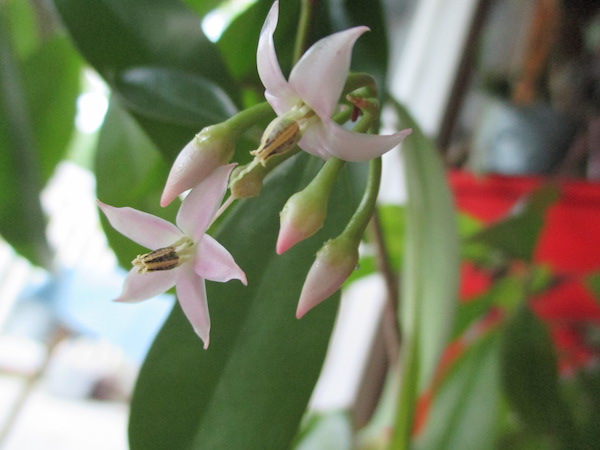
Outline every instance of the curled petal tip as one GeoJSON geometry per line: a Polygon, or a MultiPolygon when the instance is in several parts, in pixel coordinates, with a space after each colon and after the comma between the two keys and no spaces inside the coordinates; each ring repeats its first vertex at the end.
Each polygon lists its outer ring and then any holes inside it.
{"type": "Polygon", "coordinates": [[[169,205],[174,199],[176,196],[169,192],[169,193],[165,190],[162,195],[160,201],[160,205],[161,207],[165,207],[169,205]]]}
{"type": "Polygon", "coordinates": [[[203,340],[204,344],[203,346],[204,350],[207,350],[209,346],[209,337],[206,337],[206,339],[202,339],[202,337],[200,338],[203,340]]]}

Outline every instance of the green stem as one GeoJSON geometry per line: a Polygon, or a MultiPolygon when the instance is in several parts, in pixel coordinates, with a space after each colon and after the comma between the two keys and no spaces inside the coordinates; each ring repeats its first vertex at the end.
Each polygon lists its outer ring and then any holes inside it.
{"type": "Polygon", "coordinates": [[[358,242],[363,234],[371,218],[375,207],[380,185],[381,178],[382,164],[381,156],[370,161],[368,178],[366,188],[360,203],[357,209],[344,230],[342,234],[349,239],[358,242]]]}
{"type": "Polygon", "coordinates": [[[318,173],[304,190],[304,192],[311,194],[311,191],[318,195],[328,197],[335,181],[341,169],[344,167],[345,161],[332,157],[327,160],[318,173]]]}
{"type": "Polygon", "coordinates": [[[310,28],[311,20],[313,13],[313,7],[317,0],[302,0],[300,14],[294,48],[293,59],[292,61],[294,65],[301,57],[307,46],[308,33],[310,28]]]}
{"type": "Polygon", "coordinates": [[[270,105],[266,102],[263,102],[239,112],[224,122],[224,124],[228,126],[232,133],[241,134],[256,123],[274,116],[274,113],[270,105]]]}

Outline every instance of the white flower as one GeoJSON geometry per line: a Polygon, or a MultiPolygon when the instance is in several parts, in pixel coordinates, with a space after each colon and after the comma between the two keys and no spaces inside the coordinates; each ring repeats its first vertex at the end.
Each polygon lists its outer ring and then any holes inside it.
{"type": "Polygon", "coordinates": [[[137,302],[157,296],[175,286],[179,302],[185,314],[196,332],[203,341],[206,349],[209,344],[210,321],[204,280],[223,282],[238,278],[246,285],[246,277],[229,252],[213,238],[205,233],[212,222],[226,190],[229,175],[235,164],[217,168],[187,195],[182,204],[176,218],[177,226],[156,216],[127,207],[118,208],[97,202],[113,227],[128,238],[153,251],[135,258],[132,262],[134,266],[127,276],[122,293],[115,301],[130,302],[137,302]]]}

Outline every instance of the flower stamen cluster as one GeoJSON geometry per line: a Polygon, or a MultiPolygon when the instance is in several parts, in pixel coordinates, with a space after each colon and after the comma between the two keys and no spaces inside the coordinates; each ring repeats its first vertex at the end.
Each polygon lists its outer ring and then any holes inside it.
{"type": "Polygon", "coordinates": [[[132,262],[132,266],[139,266],[138,273],[142,273],[173,269],[179,266],[183,263],[189,261],[193,254],[192,248],[194,244],[189,238],[183,237],[173,245],[155,250],[149,253],[138,255],[132,262]]]}

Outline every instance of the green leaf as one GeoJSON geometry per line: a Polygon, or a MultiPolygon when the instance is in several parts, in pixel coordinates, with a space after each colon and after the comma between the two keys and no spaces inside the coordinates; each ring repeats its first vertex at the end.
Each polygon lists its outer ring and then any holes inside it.
{"type": "Polygon", "coordinates": [[[404,375],[399,403],[399,412],[393,443],[399,448],[406,448],[410,439],[416,396],[429,382],[452,330],[457,298],[459,271],[459,251],[456,215],[450,190],[447,184],[443,164],[435,146],[423,133],[405,109],[396,103],[397,112],[403,124],[414,130],[403,144],[407,188],[405,253],[403,267],[400,318],[404,347],[404,375]]]}
{"type": "MultiPolygon", "coordinates": [[[[117,81],[123,81],[122,76],[127,70],[142,67],[160,67],[177,71],[185,80],[181,86],[164,86],[157,94],[179,92],[187,87],[191,78],[201,77],[221,87],[234,102],[238,101],[239,91],[228,72],[214,44],[205,37],[200,28],[200,19],[184,4],[176,0],[149,0],[142,2],[131,0],[55,0],[58,11],[81,52],[114,89],[118,89],[117,81]]],[[[159,148],[169,159],[173,159],[181,149],[200,129],[196,126],[191,126],[189,119],[178,121],[172,116],[168,122],[144,116],[136,116],[139,122],[159,148]]],[[[203,108],[195,114],[202,114],[203,108]]],[[[127,85],[129,95],[131,86],[127,85]]]]}
{"type": "Polygon", "coordinates": [[[82,53],[107,80],[112,83],[114,75],[119,71],[138,66],[160,66],[188,71],[225,84],[228,78],[215,46],[202,34],[199,18],[181,2],[169,0],[147,0],[143,2],[131,0],[55,0],[58,11],[82,53]]]}
{"type": "Polygon", "coordinates": [[[39,201],[39,196],[44,184],[53,172],[54,168],[64,155],[73,129],[80,66],[77,56],[62,36],[50,36],[40,42],[38,48],[21,52],[24,60],[20,60],[13,45],[14,36],[22,34],[12,31],[21,24],[12,24],[9,28],[8,6],[0,4],[0,208],[0,233],[21,254],[36,264],[46,266],[50,260],[50,251],[45,238],[45,222],[39,201]]]}
{"type": "Polygon", "coordinates": [[[476,450],[495,449],[495,438],[498,434],[499,419],[501,410],[500,361],[500,342],[498,333],[492,332],[474,342],[462,356],[456,361],[435,392],[427,418],[425,429],[417,437],[415,448],[419,450],[442,450],[447,449],[476,450]]]}
{"type": "Polygon", "coordinates": [[[555,185],[546,185],[537,189],[529,195],[524,204],[519,207],[518,211],[497,223],[492,225],[471,237],[470,241],[484,244],[492,248],[499,250],[509,257],[531,261],[539,236],[544,224],[544,217],[547,210],[558,198],[559,192],[555,185]]]}
{"type": "Polygon", "coordinates": [[[23,70],[27,99],[37,148],[39,152],[39,161],[42,177],[45,182],[52,174],[56,165],[64,156],[73,133],[77,98],[80,92],[81,60],[65,36],[55,36],[42,44],[25,62],[23,70]]]}
{"type": "Polygon", "coordinates": [[[593,272],[586,277],[585,281],[585,285],[594,296],[597,302],[600,302],[600,272],[593,272]]]}
{"type": "MultiPolygon", "coordinates": [[[[117,207],[128,206],[159,216],[171,221],[174,219],[178,202],[174,202],[167,208],[160,208],[159,201],[170,167],[159,151],[135,121],[113,96],[98,139],[95,167],[98,198],[103,202],[117,207]]],[[[121,265],[127,269],[131,268],[131,260],[137,255],[147,250],[115,231],[101,214],[105,233],[121,265]]]]}
{"type": "Polygon", "coordinates": [[[237,112],[235,105],[223,90],[216,84],[201,76],[180,70],[155,67],[138,67],[121,72],[117,77],[116,88],[128,108],[141,116],[167,123],[188,126],[193,129],[199,130],[209,125],[223,121],[237,112]]]}
{"type": "Polygon", "coordinates": [[[559,390],[558,379],[557,362],[551,338],[545,326],[536,318],[527,305],[523,304],[512,316],[503,331],[501,375],[504,390],[510,403],[521,419],[525,423],[534,431],[552,436],[568,448],[576,448],[573,424],[559,390]]]}
{"type": "Polygon", "coordinates": [[[349,413],[345,411],[328,411],[330,412],[316,413],[310,416],[303,425],[303,429],[297,440],[293,446],[294,450],[353,450],[353,434],[352,421],[349,413]]]}
{"type": "Polygon", "coordinates": [[[195,11],[200,17],[204,17],[208,13],[226,1],[224,0],[184,0],[182,1],[195,11]]]}
{"type": "MultiPolygon", "coordinates": [[[[303,153],[286,162],[269,179],[261,196],[238,203],[218,228],[215,236],[233,255],[240,266],[247,272],[248,288],[237,282],[207,284],[212,323],[211,346],[207,352],[177,305],[157,337],[142,368],[131,405],[130,442],[132,449],[241,449],[290,448],[321,368],[337,307],[337,295],[321,304],[301,320],[295,319],[295,311],[302,284],[317,249],[323,241],[339,232],[358,203],[343,187],[354,179],[339,181],[331,203],[340,205],[328,218],[326,227],[314,237],[296,246],[284,255],[277,256],[274,250],[279,224],[278,213],[289,196],[304,187],[315,174],[321,162],[303,153]]],[[[344,170],[345,178],[350,177],[351,171],[344,170]]]]}

